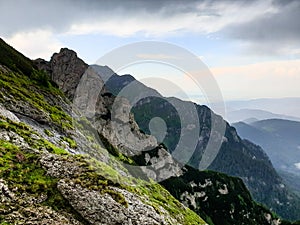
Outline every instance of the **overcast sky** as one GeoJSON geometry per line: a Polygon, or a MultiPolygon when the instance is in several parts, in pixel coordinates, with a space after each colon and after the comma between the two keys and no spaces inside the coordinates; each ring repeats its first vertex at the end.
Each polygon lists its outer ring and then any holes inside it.
{"type": "MultiPolygon", "coordinates": [[[[181,46],[199,56],[208,66],[217,80],[225,99],[243,99],[267,97],[300,97],[299,85],[300,77],[300,0],[263,0],[259,1],[237,0],[190,0],[185,1],[173,0],[158,1],[118,0],[103,1],[95,0],[54,0],[50,1],[36,0],[12,0],[8,1],[0,0],[0,37],[32,59],[40,57],[49,60],[53,52],[58,52],[61,47],[68,47],[74,49],[82,59],[91,64],[104,54],[120,46],[134,42],[148,40],[164,41],[181,46]]],[[[194,95],[198,94],[197,88],[192,88],[192,84],[183,77],[177,77],[176,81],[187,91],[194,95]]],[[[143,77],[147,76],[139,69],[132,67],[123,71],[137,74],[132,75],[143,77]]]]}

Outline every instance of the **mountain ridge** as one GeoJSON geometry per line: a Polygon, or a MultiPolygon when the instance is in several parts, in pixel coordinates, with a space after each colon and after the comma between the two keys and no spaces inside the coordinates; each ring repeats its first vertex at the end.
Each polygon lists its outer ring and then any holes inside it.
{"type": "MultiPolygon", "coordinates": [[[[40,82],[30,79],[23,74],[14,73],[8,69],[3,67],[1,73],[0,103],[4,108],[1,112],[1,153],[4,158],[0,165],[5,165],[3,174],[1,170],[2,201],[5,205],[5,211],[1,211],[0,220],[10,222],[30,220],[34,225],[44,221],[48,224],[129,224],[133,223],[142,224],[205,224],[201,218],[177,201],[164,189],[160,185],[143,181],[141,186],[125,185],[132,180],[129,169],[124,168],[120,162],[125,162],[129,165],[134,165],[134,161],[122,153],[121,143],[117,136],[102,146],[98,145],[99,135],[106,138],[116,134],[111,128],[110,113],[109,107],[116,99],[104,88],[99,94],[97,103],[96,114],[87,114],[88,118],[83,117],[79,114],[80,110],[85,108],[84,99],[78,99],[79,110],[70,107],[70,100],[66,99],[64,93],[70,98],[79,93],[74,93],[73,86],[64,86],[64,82],[69,83],[70,79],[65,76],[67,71],[77,71],[71,84],[83,78],[90,84],[95,84],[98,75],[93,71],[88,69],[82,74],[78,74],[80,70],[73,66],[69,67],[63,64],[68,64],[68,54],[63,54],[64,63],[55,64],[64,69],[59,72],[63,78],[63,83],[59,83],[60,79],[52,81],[67,88],[59,90],[47,80],[44,86],[40,82]],[[31,180],[26,176],[20,178],[13,173],[8,172],[11,164],[14,172],[30,175],[34,172],[37,179],[31,180]],[[28,196],[21,207],[17,204],[22,194],[28,196]],[[7,119],[7,114],[11,118],[17,118],[23,122],[7,119]],[[87,154],[89,156],[73,155],[79,152],[87,154]],[[106,204],[108,209],[104,209],[98,202],[106,204]],[[20,182],[24,185],[25,190],[19,186],[20,182]],[[85,73],[89,73],[89,77],[84,77],[85,73]]],[[[257,213],[243,219],[246,225],[252,219],[261,224],[270,224],[279,223],[278,217],[268,210],[259,208],[250,196],[245,203],[245,209],[250,211],[254,209],[257,213]]],[[[116,121],[122,132],[133,129],[137,136],[129,138],[125,141],[138,140],[150,146],[156,141],[145,142],[149,136],[139,132],[139,128],[131,116],[128,121],[121,114],[116,121]]],[[[164,154],[169,155],[163,145],[160,149],[154,149],[153,155],[148,162],[153,162],[164,154]]],[[[214,178],[217,172],[209,172],[215,188],[219,188],[215,182],[224,179],[219,185],[230,180],[226,175],[219,174],[220,180],[214,178]]],[[[217,201],[216,205],[211,205],[203,215],[212,211],[223,212],[215,206],[229,203],[220,203],[213,193],[209,197],[217,201]]],[[[223,220],[214,216],[208,224],[225,224],[223,220]]],[[[230,218],[231,224],[241,224],[236,215],[232,214],[230,218]]],[[[127,106],[126,100],[120,98],[120,105],[127,106]]],[[[185,199],[192,197],[191,193],[187,193],[185,199]]],[[[202,174],[197,170],[189,169],[197,174],[202,174]]],[[[235,189],[229,181],[228,187],[235,189]]],[[[230,178],[234,183],[238,178],[230,178]]],[[[283,220],[282,224],[292,224],[283,220]]],[[[246,191],[239,182],[243,192],[246,191]]],[[[44,75],[40,70],[38,75],[44,75]]],[[[50,73],[49,79],[54,77],[50,73]]],[[[227,193],[223,197],[227,200],[227,193]]],[[[186,202],[187,206],[194,206],[186,202]]],[[[239,203],[230,202],[235,205],[239,203]]]]}
{"type": "Polygon", "coordinates": [[[282,176],[286,181],[286,183],[290,185],[297,192],[299,192],[299,185],[297,184],[297,180],[299,176],[299,170],[296,166],[300,161],[299,147],[300,145],[299,139],[300,123],[296,121],[292,121],[276,119],[271,119],[267,120],[257,121],[250,124],[241,123],[241,122],[234,124],[238,131],[242,137],[248,139],[257,143],[263,147],[268,153],[273,163],[276,170],[284,176],[282,176]],[[295,177],[292,180],[291,177],[295,177]]]}
{"type": "MultiPolygon", "coordinates": [[[[194,168],[198,168],[203,152],[208,144],[211,130],[211,118],[214,118],[215,123],[226,125],[225,139],[221,140],[221,133],[216,140],[223,142],[219,152],[214,161],[210,165],[208,169],[221,172],[242,178],[246,184],[254,198],[259,202],[263,203],[274,209],[282,215],[287,216],[291,214],[292,208],[299,204],[298,197],[293,195],[286,187],[282,188],[283,182],[282,178],[278,175],[268,157],[262,148],[247,141],[241,139],[238,135],[234,127],[232,127],[220,117],[212,112],[208,107],[204,106],[196,105],[198,116],[201,119],[200,124],[200,139],[204,141],[199,142],[191,159],[188,164],[194,168]],[[290,205],[290,199],[295,199],[294,203],[290,205]]],[[[171,152],[176,148],[177,142],[180,136],[181,127],[178,115],[172,108],[168,98],[154,98],[153,96],[143,99],[134,106],[132,111],[139,126],[145,134],[150,134],[148,125],[153,117],[160,116],[167,123],[168,131],[163,142],[167,147],[167,149],[171,152]]],[[[126,88],[123,82],[118,83],[112,82],[112,85],[118,86],[118,89],[126,88]]],[[[107,89],[117,90],[114,86],[107,89]]],[[[296,219],[297,211],[294,211],[296,219]]],[[[147,87],[143,91],[147,92],[147,87]]],[[[184,101],[179,103],[184,105],[184,101]]],[[[117,80],[114,76],[116,82],[117,80]]]]}
{"type": "Polygon", "coordinates": [[[296,117],[279,114],[277,114],[263,110],[259,109],[239,109],[239,110],[227,112],[226,116],[227,120],[231,123],[234,123],[242,121],[242,122],[251,123],[256,121],[255,120],[277,119],[283,119],[287,120],[300,121],[300,118],[296,117]],[[248,122],[246,121],[250,119],[250,121],[248,122]],[[251,121],[251,119],[254,120],[254,121],[251,121]]]}

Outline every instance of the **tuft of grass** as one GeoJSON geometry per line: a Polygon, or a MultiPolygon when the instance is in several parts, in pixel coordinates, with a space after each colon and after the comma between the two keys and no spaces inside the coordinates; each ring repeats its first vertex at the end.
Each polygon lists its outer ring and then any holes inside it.
{"type": "Polygon", "coordinates": [[[11,188],[16,188],[20,192],[25,191],[33,194],[40,193],[47,189],[51,188],[56,181],[56,180],[46,175],[45,171],[39,166],[38,160],[38,156],[35,154],[29,153],[23,150],[21,150],[16,146],[11,143],[6,141],[0,140],[0,172],[1,176],[6,180],[11,188]]]}
{"type": "Polygon", "coordinates": [[[46,129],[45,128],[44,132],[47,136],[51,137],[55,136],[54,135],[50,130],[46,129]]]}
{"type": "Polygon", "coordinates": [[[128,208],[128,203],[125,198],[123,194],[118,192],[111,189],[104,189],[101,191],[101,195],[102,194],[106,193],[110,195],[114,200],[127,208],[128,208]]]}
{"type": "Polygon", "coordinates": [[[76,141],[68,137],[64,137],[60,138],[64,141],[66,141],[69,145],[69,147],[74,149],[77,148],[77,144],[76,141]]]}
{"type": "Polygon", "coordinates": [[[59,155],[68,155],[69,153],[69,152],[63,149],[58,147],[47,140],[43,139],[40,139],[39,142],[40,146],[46,148],[49,152],[59,155]]]}

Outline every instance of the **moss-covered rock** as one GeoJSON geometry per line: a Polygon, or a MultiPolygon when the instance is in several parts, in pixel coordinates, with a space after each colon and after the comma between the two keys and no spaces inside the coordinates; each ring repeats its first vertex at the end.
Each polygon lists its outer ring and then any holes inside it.
{"type": "Polygon", "coordinates": [[[59,224],[128,224],[132,223],[139,224],[206,224],[201,218],[180,203],[159,185],[151,182],[141,181],[129,176],[125,177],[120,175],[117,171],[108,165],[87,155],[72,155],[35,133],[25,124],[15,122],[1,117],[0,140],[0,152],[1,156],[0,165],[0,176],[5,186],[5,193],[8,197],[0,212],[0,220],[10,223],[25,221],[25,217],[35,225],[34,221],[46,221],[51,225],[56,217],[59,224]]]}

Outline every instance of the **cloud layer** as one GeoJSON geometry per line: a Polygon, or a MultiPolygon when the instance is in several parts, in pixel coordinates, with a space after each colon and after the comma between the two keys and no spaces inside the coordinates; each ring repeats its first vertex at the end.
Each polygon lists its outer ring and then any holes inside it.
{"type": "Polygon", "coordinates": [[[17,39],[22,34],[45,32],[49,33],[49,41],[51,46],[58,45],[58,41],[53,37],[59,35],[70,35],[93,34],[112,35],[120,37],[131,37],[135,36],[155,38],[189,35],[214,35],[226,39],[240,41],[241,48],[256,54],[291,54],[300,56],[300,4],[299,0],[288,0],[284,1],[278,0],[253,1],[241,0],[190,0],[186,1],[178,0],[151,1],[131,0],[92,0],[88,1],[82,0],[54,0],[50,1],[28,0],[14,0],[8,1],[0,0],[0,6],[1,10],[0,19],[2,23],[0,27],[0,34],[9,41],[17,39]]]}
{"type": "Polygon", "coordinates": [[[92,0],[90,1],[78,0],[73,1],[69,0],[37,1],[39,0],[17,1],[16,0],[6,1],[1,0],[0,3],[1,12],[0,17],[7,25],[0,28],[1,35],[10,36],[18,32],[31,31],[37,29],[48,29],[56,33],[75,32],[110,32],[116,35],[132,35],[138,32],[144,32],[150,35],[164,35],[169,33],[182,32],[197,32],[206,33],[217,32],[224,29],[229,35],[236,38],[249,40],[276,39],[287,38],[294,39],[299,36],[300,3],[296,0],[292,1],[270,1],[222,0],[218,1],[198,0],[181,1],[177,0],[151,1],[129,0],[119,0],[103,1],[92,0]]]}

